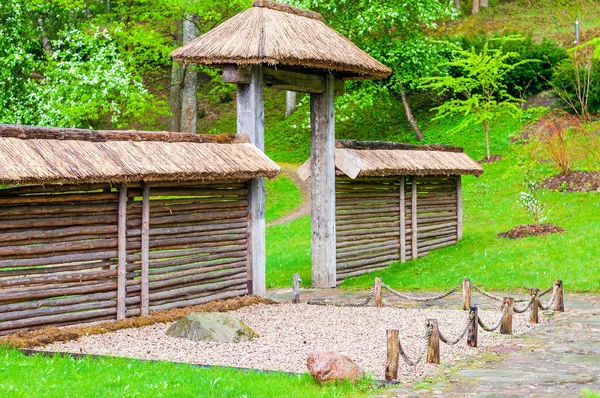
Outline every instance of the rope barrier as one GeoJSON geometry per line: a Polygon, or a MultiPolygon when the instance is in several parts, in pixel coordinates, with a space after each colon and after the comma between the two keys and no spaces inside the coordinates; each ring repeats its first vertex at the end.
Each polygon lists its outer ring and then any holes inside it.
{"type": "Polygon", "coordinates": [[[528,302],[522,307],[513,307],[513,311],[516,313],[523,313],[527,311],[531,306],[534,301],[534,297],[535,296],[531,295],[528,302]]]}
{"type": "Polygon", "coordinates": [[[504,316],[508,310],[509,306],[505,305],[496,323],[494,326],[487,326],[479,316],[478,321],[479,326],[486,331],[491,332],[495,331],[501,324],[504,316]]]}
{"type": "Polygon", "coordinates": [[[421,350],[418,354],[417,358],[415,360],[411,360],[404,351],[399,340],[398,344],[399,348],[399,352],[402,357],[407,364],[411,366],[416,366],[425,356],[427,352],[429,341],[433,331],[433,326],[429,325],[425,334],[421,350]]]}
{"type": "Polygon", "coordinates": [[[467,332],[469,328],[470,324],[474,317],[474,312],[470,311],[464,330],[454,339],[452,340],[448,340],[439,330],[439,339],[444,343],[447,345],[451,346],[456,344],[464,337],[467,332]]]}
{"type": "Polygon", "coordinates": [[[312,305],[326,306],[339,307],[364,307],[370,302],[373,297],[375,287],[375,283],[370,288],[368,297],[358,302],[344,301],[333,302],[329,301],[315,300],[311,300],[306,303],[312,305]]]}
{"type": "Polygon", "coordinates": [[[555,285],[553,288],[553,293],[548,303],[545,306],[540,300],[538,303],[539,308],[543,310],[547,310],[550,309],[556,298],[558,290],[558,286],[555,285]]]}
{"type": "Polygon", "coordinates": [[[458,289],[462,287],[462,284],[457,285],[456,287],[445,293],[435,296],[425,297],[421,297],[413,296],[398,292],[386,284],[382,283],[381,286],[392,294],[404,299],[413,301],[422,302],[428,302],[438,300],[447,297],[452,294],[456,292],[458,289]]]}
{"type": "MultiPolygon", "coordinates": [[[[480,287],[478,286],[472,286],[474,290],[478,291],[480,293],[486,297],[498,301],[504,301],[504,298],[499,296],[494,295],[488,292],[487,292],[480,287]]],[[[514,302],[524,302],[529,301],[526,299],[515,299],[514,302]]]]}
{"type": "Polygon", "coordinates": [[[552,291],[553,291],[554,287],[555,286],[551,286],[551,287],[543,291],[538,294],[538,297],[541,297],[547,294],[552,291]]]}

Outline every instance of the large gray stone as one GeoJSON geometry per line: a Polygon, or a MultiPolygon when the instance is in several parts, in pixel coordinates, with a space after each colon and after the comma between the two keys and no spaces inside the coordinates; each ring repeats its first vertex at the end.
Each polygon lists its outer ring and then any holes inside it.
{"type": "Polygon", "coordinates": [[[242,341],[246,341],[258,336],[250,327],[231,315],[224,313],[192,313],[187,316],[174,323],[166,332],[167,336],[187,338],[196,341],[210,341],[222,343],[236,343],[242,341]]]}

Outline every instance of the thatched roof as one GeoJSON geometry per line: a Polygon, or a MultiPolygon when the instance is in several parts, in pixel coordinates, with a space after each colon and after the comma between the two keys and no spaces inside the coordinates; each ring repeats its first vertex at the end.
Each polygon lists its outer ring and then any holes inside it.
{"type": "MultiPolygon", "coordinates": [[[[477,176],[483,174],[483,168],[476,162],[463,152],[463,148],[439,145],[412,145],[389,142],[372,142],[336,141],[335,156],[335,163],[337,171],[352,178],[368,176],[405,175],[425,176],[430,175],[462,175],[469,174],[477,176]]],[[[300,177],[306,180],[310,177],[310,158],[297,170],[300,177]]]]}
{"type": "Polygon", "coordinates": [[[178,133],[125,131],[101,131],[8,125],[0,124],[0,184],[31,184],[101,182],[160,181],[208,180],[227,179],[247,179],[259,177],[275,178],[281,169],[249,141],[246,135],[205,135],[178,133]]]}
{"type": "Polygon", "coordinates": [[[174,59],[181,62],[218,66],[228,64],[242,66],[262,64],[334,71],[339,78],[355,79],[384,78],[391,73],[390,69],[361,50],[349,40],[325,24],[320,14],[266,0],[254,1],[253,7],[240,13],[203,35],[171,53],[174,59]]]}

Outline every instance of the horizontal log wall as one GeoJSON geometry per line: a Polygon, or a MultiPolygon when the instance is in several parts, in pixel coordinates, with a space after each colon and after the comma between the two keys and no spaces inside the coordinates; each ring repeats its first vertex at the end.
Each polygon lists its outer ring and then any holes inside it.
{"type": "MultiPolygon", "coordinates": [[[[0,316],[0,335],[52,325],[69,325],[117,318],[118,250],[118,224],[119,190],[107,184],[86,184],[88,185],[34,186],[0,189],[0,316]]],[[[129,184],[127,191],[125,251],[126,255],[125,316],[138,316],[141,312],[141,285],[142,240],[147,238],[148,300],[150,311],[197,304],[216,299],[247,294],[247,242],[248,230],[247,187],[244,181],[227,181],[216,183],[155,183],[150,187],[148,235],[143,239],[142,207],[142,183],[129,184]]]]}
{"type": "Polygon", "coordinates": [[[348,277],[358,275],[387,267],[391,262],[423,256],[434,249],[449,245],[455,244],[458,238],[457,195],[457,180],[455,176],[403,177],[373,177],[352,179],[339,175],[336,180],[336,243],[337,277],[338,281],[348,277]],[[416,217],[413,218],[412,206],[413,178],[416,183],[416,217]],[[416,239],[413,240],[412,219],[417,223],[416,239]],[[404,190],[400,189],[400,181],[404,181],[404,190]],[[404,248],[404,256],[401,256],[401,248],[404,248]]]}

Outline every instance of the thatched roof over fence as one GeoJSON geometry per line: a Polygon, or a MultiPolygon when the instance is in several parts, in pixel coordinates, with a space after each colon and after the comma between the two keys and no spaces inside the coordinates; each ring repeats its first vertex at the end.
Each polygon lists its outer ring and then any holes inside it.
{"type": "Polygon", "coordinates": [[[90,183],[101,182],[168,181],[235,179],[247,179],[259,177],[275,178],[281,169],[249,141],[246,135],[205,135],[178,133],[126,131],[102,131],[9,125],[0,124],[0,184],[90,183]]]}
{"type": "Polygon", "coordinates": [[[325,24],[320,14],[266,0],[254,1],[253,7],[236,15],[219,26],[171,53],[174,59],[180,62],[219,66],[229,64],[244,66],[262,64],[335,71],[340,78],[355,79],[384,78],[391,73],[390,69],[361,50],[349,40],[325,24]]]}
{"type": "MultiPolygon", "coordinates": [[[[369,176],[404,175],[424,176],[429,175],[464,175],[469,174],[477,176],[483,174],[483,168],[476,162],[463,152],[463,148],[439,145],[413,145],[389,142],[368,142],[344,141],[338,140],[336,144],[335,153],[335,164],[338,171],[352,178],[369,176]]],[[[310,158],[298,170],[298,174],[305,180],[310,177],[310,158]]]]}

